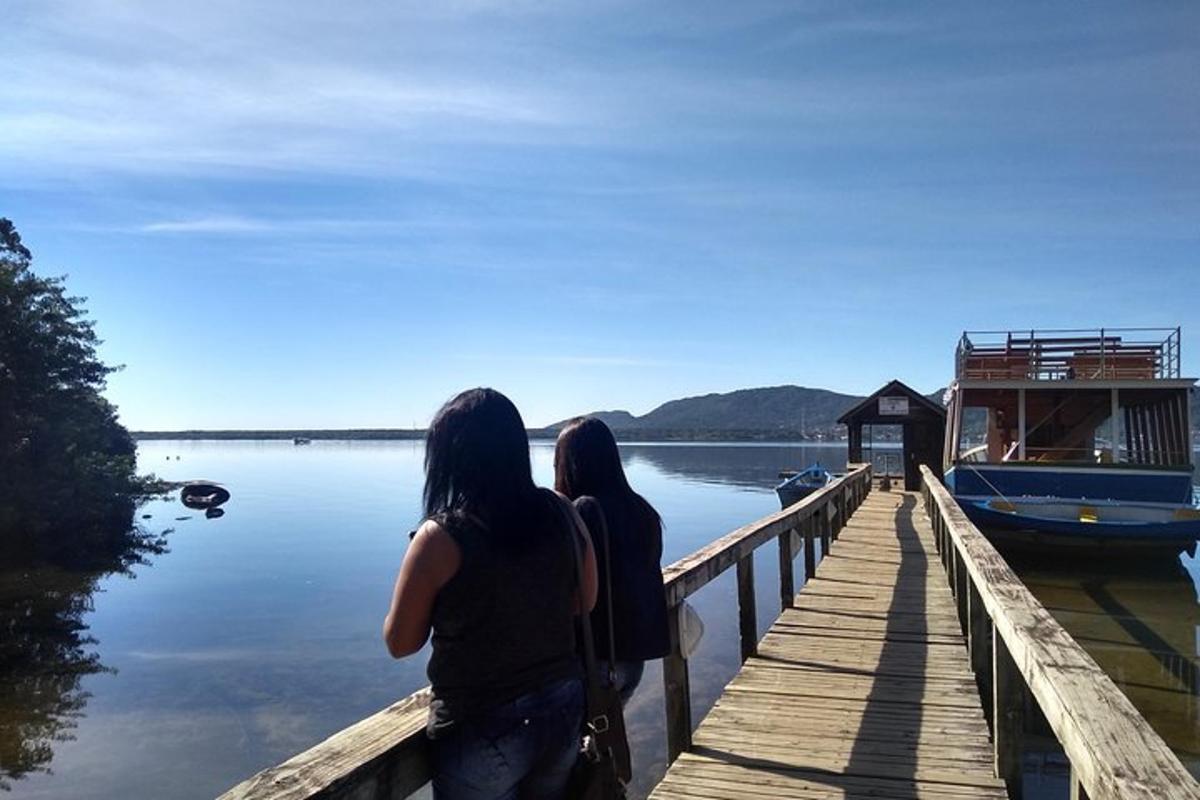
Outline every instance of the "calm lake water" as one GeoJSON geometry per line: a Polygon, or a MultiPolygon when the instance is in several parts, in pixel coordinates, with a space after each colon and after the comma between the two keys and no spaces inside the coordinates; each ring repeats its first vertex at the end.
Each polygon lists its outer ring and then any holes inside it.
{"type": "MultiPolygon", "coordinates": [[[[399,662],[388,657],[379,638],[382,618],[410,530],[418,521],[423,449],[419,442],[318,442],[299,448],[288,442],[144,442],[139,453],[141,468],[170,480],[209,478],[226,484],[234,494],[223,517],[210,520],[170,499],[147,504],[141,524],[153,531],[169,530],[169,550],[126,575],[91,577],[59,572],[0,572],[0,609],[45,621],[38,633],[15,644],[37,652],[0,663],[19,663],[39,674],[1,675],[0,706],[0,776],[13,798],[209,798],[264,767],[271,766],[424,685],[426,652],[399,662]],[[88,630],[68,630],[74,617],[88,630]]],[[[1018,565],[1036,593],[1118,681],[1187,762],[1200,763],[1197,721],[1197,563],[1185,558],[1150,570],[1122,574],[1085,566],[1040,563],[1018,565]]],[[[838,470],[846,463],[841,446],[622,444],[630,480],[664,515],[666,564],[731,530],[779,508],[772,488],[778,471],[818,461],[838,470]]],[[[739,666],[734,578],[731,570],[693,598],[708,630],[691,665],[694,715],[700,719],[739,666]]],[[[656,782],[664,767],[661,674],[655,663],[627,711],[640,791],[656,782]]],[[[778,609],[776,550],[765,546],[755,557],[760,627],[765,631],[778,609]]],[[[544,441],[532,446],[536,479],[551,482],[552,445],[544,441]]]]}

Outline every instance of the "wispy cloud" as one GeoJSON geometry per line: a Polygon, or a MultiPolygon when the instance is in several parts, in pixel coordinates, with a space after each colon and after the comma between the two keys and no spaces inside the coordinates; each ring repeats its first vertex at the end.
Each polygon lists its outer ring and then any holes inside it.
{"type": "MultiPolygon", "coordinates": [[[[784,135],[792,146],[845,142],[848,137],[892,142],[911,126],[950,121],[962,112],[938,93],[940,78],[926,76],[923,86],[881,67],[862,67],[834,77],[824,65],[784,71],[726,58],[709,63],[657,53],[642,37],[707,38],[719,48],[731,28],[768,23],[788,14],[788,4],[767,3],[755,10],[627,14],[593,10],[566,24],[552,7],[469,3],[433,14],[414,7],[373,7],[370,13],[350,16],[331,11],[323,4],[298,2],[275,8],[216,0],[206,5],[66,1],[30,6],[23,29],[8,31],[0,71],[0,156],[14,169],[44,172],[77,170],[163,174],[242,170],[406,176],[440,182],[497,171],[497,150],[520,148],[538,153],[521,166],[536,171],[549,148],[624,153],[686,148],[688,143],[773,141],[784,135]],[[312,41],[319,30],[321,47],[298,46],[312,41]],[[535,35],[539,21],[554,35],[535,35]]],[[[831,19],[804,29],[808,37],[835,38],[909,25],[905,20],[831,19]]]]}
{"type": "Polygon", "coordinates": [[[154,222],[137,226],[136,231],[144,233],[186,234],[226,234],[274,232],[278,227],[266,221],[237,217],[209,217],[196,219],[154,222]]]}

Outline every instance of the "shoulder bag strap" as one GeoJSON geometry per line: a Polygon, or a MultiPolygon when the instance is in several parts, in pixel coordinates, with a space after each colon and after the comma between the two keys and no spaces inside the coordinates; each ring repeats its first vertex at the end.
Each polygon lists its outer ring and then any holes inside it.
{"type": "Polygon", "coordinates": [[[601,542],[604,550],[605,566],[605,578],[608,645],[609,643],[608,676],[610,685],[616,685],[615,667],[616,655],[613,610],[611,560],[611,540],[603,506],[596,498],[589,496],[579,498],[583,503],[594,506],[595,516],[598,520],[599,531],[594,532],[601,542]]]}
{"type": "MultiPolygon", "coordinates": [[[[580,544],[581,534],[576,523],[574,511],[569,502],[554,492],[546,491],[558,514],[571,544],[574,565],[575,585],[582,599],[583,556],[580,544]]],[[[589,611],[582,611],[579,615],[581,629],[586,682],[589,689],[586,693],[589,719],[593,714],[593,688],[599,685],[598,673],[589,611]]]]}

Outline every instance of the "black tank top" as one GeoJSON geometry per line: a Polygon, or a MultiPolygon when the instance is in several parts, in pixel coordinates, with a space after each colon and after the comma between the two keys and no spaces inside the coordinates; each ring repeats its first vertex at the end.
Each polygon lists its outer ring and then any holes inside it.
{"type": "Polygon", "coordinates": [[[560,679],[581,674],[576,651],[574,616],[571,606],[576,581],[574,553],[559,514],[552,504],[560,501],[551,492],[538,492],[521,547],[500,544],[481,523],[461,515],[449,515],[437,520],[460,547],[461,565],[456,575],[437,593],[432,614],[432,653],[427,670],[433,693],[428,731],[432,738],[461,720],[514,699],[560,679]]]}

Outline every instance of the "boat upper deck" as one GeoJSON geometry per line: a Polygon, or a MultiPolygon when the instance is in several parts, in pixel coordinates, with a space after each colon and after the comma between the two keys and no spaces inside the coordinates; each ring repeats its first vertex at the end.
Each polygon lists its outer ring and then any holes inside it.
{"type": "Polygon", "coordinates": [[[960,381],[1125,381],[1176,380],[1181,378],[1180,329],[1154,328],[1086,329],[1004,331],[965,331],[959,341],[956,352],[956,379],[960,381]]]}

